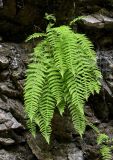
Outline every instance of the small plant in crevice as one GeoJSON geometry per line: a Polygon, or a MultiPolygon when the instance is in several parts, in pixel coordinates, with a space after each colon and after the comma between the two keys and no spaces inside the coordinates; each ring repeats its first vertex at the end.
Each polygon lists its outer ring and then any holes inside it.
{"type": "MultiPolygon", "coordinates": [[[[52,120],[55,108],[57,107],[61,115],[63,115],[64,110],[66,106],[68,106],[72,119],[75,130],[79,133],[81,137],[84,133],[86,124],[86,119],[84,113],[84,106],[86,101],[90,95],[95,93],[95,92],[99,93],[101,86],[100,80],[101,74],[97,66],[96,61],[96,55],[93,49],[93,45],[84,34],[74,33],[70,27],[64,25],[59,27],[53,27],[53,23],[49,23],[46,30],[46,33],[35,33],[26,40],[30,40],[34,38],[43,37],[43,40],[37,44],[31,57],[26,74],[26,78],[24,90],[25,110],[27,114],[28,120],[28,126],[35,137],[36,131],[36,126],[39,126],[40,130],[42,134],[45,138],[48,143],[50,142],[50,137],[52,129],[51,126],[51,120],[52,120]]],[[[46,15],[47,19],[55,21],[51,16],[46,15]]]]}
{"type": "Polygon", "coordinates": [[[99,134],[99,135],[97,139],[97,143],[100,147],[100,151],[102,158],[102,160],[112,160],[112,156],[113,146],[113,138],[111,138],[107,135],[103,133],[104,134],[99,134]]]}
{"type": "Polygon", "coordinates": [[[106,134],[105,133],[101,133],[97,126],[93,125],[92,123],[87,120],[88,121],[86,121],[88,126],[90,126],[93,130],[93,132],[94,130],[97,136],[96,142],[98,146],[100,155],[101,155],[101,160],[112,160],[113,145],[113,138],[112,138],[106,134]]]}

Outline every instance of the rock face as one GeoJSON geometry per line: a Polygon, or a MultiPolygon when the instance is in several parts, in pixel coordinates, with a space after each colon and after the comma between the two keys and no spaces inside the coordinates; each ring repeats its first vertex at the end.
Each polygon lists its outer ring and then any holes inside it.
{"type": "Polygon", "coordinates": [[[93,15],[89,15],[83,18],[84,25],[88,27],[91,27],[99,29],[100,27],[100,29],[109,27],[109,28],[113,26],[113,18],[108,17],[101,14],[95,14],[93,15]]]}
{"type": "Polygon", "coordinates": [[[26,60],[28,59],[28,53],[27,55],[28,50],[26,46],[23,48],[22,46],[15,44],[1,43],[0,53],[1,57],[1,66],[2,70],[0,72],[0,159],[3,160],[8,160],[12,159],[16,160],[20,159],[21,160],[33,160],[37,159],[42,160],[58,160],[56,159],[74,160],[76,157],[76,160],[83,160],[83,152],[75,145],[77,144],[72,143],[73,139],[72,132],[74,133],[74,130],[71,122],[70,119],[66,113],[64,120],[59,116],[59,114],[55,116],[53,121],[54,131],[52,139],[53,139],[52,143],[49,147],[45,141],[39,133],[38,132],[37,137],[35,140],[26,129],[25,120],[25,115],[23,109],[23,97],[22,99],[23,91],[23,84],[25,76],[25,70],[27,62],[26,60]],[[7,65],[4,65],[4,60],[2,59],[7,59],[7,65]],[[64,129],[61,130],[63,124],[64,127],[65,123],[67,123],[67,124],[64,129]],[[60,124],[58,119],[59,119],[63,122],[60,124]],[[70,125],[70,129],[68,125],[68,123],[70,125]],[[57,127],[55,127],[57,122],[57,127]],[[46,150],[45,152],[45,148],[46,146],[46,150]],[[60,135],[59,133],[60,130],[60,135]],[[64,143],[66,142],[67,144],[64,143]]]}
{"type": "MultiPolygon", "coordinates": [[[[31,150],[29,148],[27,144],[24,136],[25,130],[24,122],[25,118],[23,110],[23,105],[21,101],[19,100],[21,96],[21,92],[17,89],[16,85],[13,79],[14,75],[13,74],[14,70],[17,74],[18,72],[18,67],[20,71],[21,70],[22,64],[21,58],[19,59],[14,58],[19,55],[20,56],[19,52],[14,52],[14,48],[16,48],[16,46],[19,50],[21,48],[17,45],[5,44],[0,44],[0,70],[0,119],[0,160],[19,160],[17,159],[24,160],[35,160],[35,157],[31,154],[31,150]]],[[[19,78],[22,79],[22,78],[23,77],[19,78]]]]}
{"type": "Polygon", "coordinates": [[[51,138],[51,143],[49,146],[38,132],[36,138],[33,138],[26,128],[26,118],[23,107],[23,87],[26,67],[28,63],[28,55],[32,50],[33,43],[28,45],[26,44],[6,43],[2,41],[22,41],[28,34],[45,29],[45,22],[43,19],[45,12],[54,13],[57,18],[57,25],[64,24],[79,15],[83,15],[85,17],[74,26],[78,31],[85,33],[93,42],[96,48],[98,65],[102,72],[103,76],[101,93],[90,97],[88,102],[85,107],[85,114],[89,120],[99,128],[101,132],[105,131],[112,139],[113,135],[113,106],[112,108],[113,100],[113,54],[113,2],[110,0],[62,0],[51,0],[45,1],[37,0],[0,0],[0,37],[0,61],[0,160],[46,160],[95,160],[100,158],[99,148],[96,143],[97,136],[91,128],[87,127],[83,139],[81,139],[74,130],[68,111],[65,113],[63,119],[57,112],[52,120],[53,132],[51,138]]]}
{"type": "Polygon", "coordinates": [[[57,25],[61,24],[65,24],[76,17],[81,15],[86,16],[83,21],[79,25],[78,30],[85,33],[89,36],[96,46],[97,47],[111,47],[112,44],[113,46],[113,29],[112,31],[113,25],[113,4],[112,0],[62,0],[53,0],[55,1],[49,0],[43,0],[43,4],[41,0],[34,1],[36,0],[1,0],[0,3],[0,34],[5,41],[13,41],[19,42],[23,40],[30,34],[34,32],[40,32],[44,30],[45,30],[47,23],[44,19],[45,12],[46,13],[52,13],[56,16],[57,20],[57,25]]]}
{"type": "Polygon", "coordinates": [[[28,148],[24,148],[22,145],[21,148],[15,148],[13,151],[14,152],[10,152],[9,150],[9,152],[3,149],[0,150],[0,159],[3,160],[32,160],[30,159],[34,160],[36,159],[32,157],[29,153],[30,152],[26,152],[26,149],[28,148]],[[17,151],[15,150],[17,149],[17,151]]]}
{"type": "MultiPolygon", "coordinates": [[[[46,12],[53,12],[54,10],[55,15],[58,17],[59,21],[63,21],[67,15],[68,18],[72,13],[73,3],[70,3],[70,1],[65,1],[65,7],[61,0],[55,0],[54,2],[51,0],[47,0],[49,1],[44,0],[42,4],[42,1],[40,0],[17,0],[12,0],[8,1],[4,0],[1,0],[0,3],[1,8],[0,11],[0,20],[1,18],[0,25],[0,29],[1,27],[0,34],[4,37],[2,38],[6,40],[5,36],[6,37],[7,35],[7,40],[15,41],[19,41],[25,39],[26,35],[30,32],[43,31],[41,30],[45,28],[45,22],[43,19],[46,12]],[[68,10],[69,12],[66,11],[67,7],[68,5],[68,10]],[[61,14],[60,14],[62,11],[62,17],[61,14]],[[56,11],[57,9],[57,13],[56,11]]],[[[72,2],[74,1],[72,0],[71,0],[72,2]]]]}
{"type": "Polygon", "coordinates": [[[52,145],[48,146],[45,142],[45,141],[39,133],[38,132],[37,137],[35,140],[32,136],[26,129],[25,121],[26,119],[23,109],[23,84],[25,77],[25,72],[28,56],[28,51],[31,49],[27,49],[27,46],[23,47],[22,46],[18,44],[9,43],[1,43],[0,46],[1,63],[0,80],[0,159],[3,160],[19,160],[17,159],[24,160],[33,160],[37,159],[42,160],[58,160],[56,159],[74,160],[76,156],[76,160],[83,160],[83,152],[75,145],[77,144],[72,143],[73,138],[71,133],[73,129],[70,119],[66,114],[66,116],[63,120],[58,116],[57,114],[53,121],[53,126],[55,126],[59,118],[63,121],[61,125],[58,121],[58,127],[54,129],[53,140],[52,145]],[[70,129],[66,124],[65,129],[61,130],[59,129],[66,123],[71,125],[70,129]],[[67,134],[65,130],[69,130],[67,134]],[[66,144],[63,142],[67,141],[68,143],[66,144]],[[62,133],[58,134],[59,130],[62,133]],[[63,136],[62,138],[59,136],[63,136]],[[46,146],[46,150],[45,152],[45,148],[46,146]]]}
{"type": "MultiPolygon", "coordinates": [[[[53,131],[50,145],[47,144],[39,132],[36,137],[37,138],[33,138],[31,134],[27,131],[25,123],[26,118],[23,109],[23,85],[25,77],[25,73],[26,65],[28,62],[28,54],[32,50],[27,45],[23,44],[5,43],[0,43],[0,54],[2,58],[7,59],[7,64],[4,68],[4,61],[1,61],[0,82],[0,156],[1,160],[8,160],[12,159],[17,160],[36,160],[34,159],[43,160],[80,160],[89,159],[96,160],[100,155],[98,151],[98,147],[96,144],[96,138],[97,136],[91,128],[86,129],[86,132],[84,136],[83,140],[78,136],[73,127],[68,111],[67,110],[62,118],[57,112],[52,121],[53,131]]],[[[88,119],[94,124],[100,128],[100,131],[105,131],[108,135],[113,136],[113,131],[112,122],[109,121],[113,115],[112,102],[112,96],[113,88],[110,82],[112,81],[112,63],[113,51],[112,50],[108,51],[98,51],[97,54],[98,60],[98,64],[103,74],[104,79],[102,83],[103,83],[103,89],[109,98],[109,102],[104,106],[103,96],[102,94],[91,97],[88,104],[85,108],[85,113],[88,119]],[[102,119],[103,123],[100,123],[102,119]]]]}

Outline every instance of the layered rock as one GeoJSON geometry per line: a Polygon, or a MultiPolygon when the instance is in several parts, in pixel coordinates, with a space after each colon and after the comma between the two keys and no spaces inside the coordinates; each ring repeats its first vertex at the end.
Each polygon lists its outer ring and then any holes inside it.
{"type": "MultiPolygon", "coordinates": [[[[3,160],[11,160],[9,159],[16,160],[18,159],[23,160],[32,160],[36,158],[31,154],[31,151],[28,146],[26,142],[26,139],[24,135],[25,131],[25,125],[24,120],[25,122],[25,117],[23,109],[23,105],[20,99],[22,99],[21,94],[21,93],[17,88],[14,80],[13,80],[15,76],[13,75],[14,70],[17,74],[18,72],[18,67],[20,71],[21,70],[22,62],[21,58],[17,59],[15,57],[19,55],[20,57],[20,53],[15,49],[16,52],[14,52],[14,48],[16,48],[16,46],[19,50],[21,48],[17,45],[9,44],[0,44],[0,93],[0,159],[3,160]]],[[[22,78],[23,77],[19,78],[22,79],[22,78]]]]}
{"type": "MultiPolygon", "coordinates": [[[[103,36],[102,32],[106,33],[106,37],[111,37],[110,32],[112,31],[113,5],[111,0],[104,1],[100,0],[70,0],[72,1],[66,0],[53,0],[55,1],[50,0],[46,1],[46,0],[42,2],[41,0],[36,1],[34,0],[13,0],[9,1],[1,0],[0,3],[0,8],[1,6],[0,13],[0,33],[3,37],[3,40],[18,41],[24,40],[27,36],[29,34],[37,31],[39,32],[45,30],[46,24],[48,23],[44,20],[44,16],[46,12],[48,13],[52,13],[56,16],[57,20],[57,25],[64,24],[68,22],[74,18],[81,15],[88,16],[87,20],[85,20],[85,25],[80,27],[84,31],[91,36],[92,34],[91,32],[87,32],[87,29],[90,30],[90,26],[92,26],[94,30],[96,28],[101,28],[101,35],[99,30],[95,30],[92,32],[97,32],[100,34],[96,36],[96,40],[103,37],[101,36],[103,36]],[[110,31],[106,30],[107,28],[111,29],[110,31]],[[105,29],[103,32],[103,28],[105,29]]],[[[112,39],[108,41],[112,44],[113,40],[113,39],[112,39]]],[[[105,42],[104,42],[100,45],[104,45],[105,42]]],[[[105,41],[105,37],[104,40],[105,41]]]]}

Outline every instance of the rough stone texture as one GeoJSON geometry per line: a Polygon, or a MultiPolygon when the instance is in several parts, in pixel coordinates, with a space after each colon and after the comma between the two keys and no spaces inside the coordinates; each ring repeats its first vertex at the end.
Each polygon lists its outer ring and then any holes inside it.
{"type": "Polygon", "coordinates": [[[75,146],[74,149],[70,152],[68,149],[69,154],[68,155],[68,160],[83,160],[84,159],[83,156],[83,152],[79,150],[78,149],[77,151],[75,146]]]}
{"type": "Polygon", "coordinates": [[[45,13],[54,13],[57,19],[57,25],[61,24],[65,24],[79,15],[87,16],[89,17],[83,19],[85,20],[77,26],[78,30],[85,33],[89,36],[96,46],[97,47],[107,47],[107,48],[113,45],[113,29],[112,31],[113,23],[113,2],[110,0],[56,0],[47,0],[49,1],[44,0],[42,4],[41,0],[35,1],[37,0],[25,0],[27,1],[19,0],[11,0],[9,1],[3,0],[0,1],[0,6],[2,7],[0,11],[0,34],[3,38],[3,40],[18,41],[24,40],[30,33],[36,32],[40,32],[44,30],[45,30],[47,22],[43,18],[45,13]]]}
{"type": "Polygon", "coordinates": [[[7,146],[10,145],[14,144],[15,142],[13,139],[9,138],[0,138],[0,144],[3,145],[7,146]]]}
{"type": "Polygon", "coordinates": [[[22,148],[18,147],[14,147],[16,148],[12,150],[14,151],[11,151],[3,149],[0,150],[0,160],[36,160],[35,157],[34,159],[32,155],[30,155],[30,150],[25,146],[24,148],[24,144],[23,146],[20,147],[22,148]],[[26,152],[27,149],[29,152],[26,152]]]}
{"type": "Polygon", "coordinates": [[[8,40],[14,40],[18,41],[20,38],[21,40],[26,37],[26,34],[30,33],[28,32],[33,32],[40,31],[45,28],[45,20],[41,20],[43,19],[46,12],[53,12],[53,10],[55,14],[58,18],[60,22],[63,21],[71,16],[73,11],[72,9],[73,7],[73,0],[71,0],[72,3],[69,2],[71,1],[62,0],[64,1],[58,0],[53,1],[51,0],[47,0],[49,1],[44,0],[42,4],[42,0],[37,0],[39,1],[33,0],[28,0],[24,1],[20,0],[9,0],[11,1],[2,0],[0,4],[0,5],[2,8],[0,11],[0,20],[1,18],[0,25],[0,29],[1,27],[0,33],[3,37],[3,39],[5,39],[6,35],[8,40]],[[61,16],[60,12],[62,12],[62,16],[61,16]],[[68,13],[67,10],[67,5],[68,7],[68,13]],[[65,2],[65,6],[64,4],[65,2]]]}
{"type": "Polygon", "coordinates": [[[49,1],[44,0],[42,4],[41,0],[36,1],[34,0],[25,0],[27,1],[19,0],[11,0],[9,1],[3,0],[0,1],[0,6],[2,7],[0,11],[0,34],[2,35],[3,39],[3,40],[18,41],[25,39],[25,37],[29,34],[33,32],[39,31],[39,32],[45,29],[47,23],[46,22],[43,18],[46,12],[55,14],[55,15],[57,19],[57,25],[62,24],[64,24],[68,22],[74,18],[80,15],[88,16],[87,21],[85,20],[86,21],[85,25],[80,25],[79,29],[85,32],[91,36],[92,38],[92,27],[94,28],[93,32],[97,33],[98,32],[100,33],[91,39],[95,40],[94,39],[98,40],[98,43],[102,37],[104,42],[100,45],[105,46],[108,44],[108,39],[106,43],[105,41],[106,37],[109,39],[109,43],[113,45],[113,38],[108,38],[109,37],[113,37],[111,35],[113,23],[112,17],[113,19],[113,2],[110,0],[70,0],[53,0],[47,0],[49,1]],[[99,31],[96,29],[100,28],[100,30],[99,31]],[[105,29],[110,29],[111,27],[111,30],[107,30],[105,29]],[[103,36],[103,32],[104,34],[104,39],[103,36]],[[92,20],[93,18],[93,22],[92,24],[92,20]],[[94,21],[96,22],[94,25],[94,21]]]}
{"type": "MultiPolygon", "coordinates": [[[[4,69],[8,67],[9,62],[7,57],[3,56],[1,56],[0,59],[0,69],[4,69]]],[[[1,45],[1,47],[2,47],[2,46],[1,45]]]]}
{"type": "Polygon", "coordinates": [[[2,131],[10,129],[16,129],[20,127],[22,127],[20,123],[17,122],[15,118],[14,118],[10,112],[6,112],[8,113],[4,112],[6,111],[0,110],[0,131],[2,131]]]}
{"type": "Polygon", "coordinates": [[[74,143],[70,141],[70,143],[65,142],[64,144],[64,142],[60,142],[60,143],[57,141],[53,139],[51,145],[49,146],[47,145],[40,134],[37,134],[37,136],[35,140],[30,134],[25,135],[27,136],[27,141],[29,145],[32,150],[32,152],[36,155],[37,159],[44,160],[84,160],[83,153],[74,143]],[[46,150],[43,149],[46,147],[46,150]]]}
{"type": "Polygon", "coordinates": [[[5,83],[1,83],[0,85],[0,89],[1,93],[9,97],[14,97],[12,98],[17,97],[19,96],[19,92],[13,88],[13,89],[9,87],[13,87],[9,85],[11,84],[7,83],[9,84],[5,83]]]}
{"type": "Polygon", "coordinates": [[[89,15],[83,18],[84,25],[88,27],[99,28],[97,29],[101,28],[99,29],[105,28],[109,28],[107,27],[112,28],[113,26],[113,18],[108,17],[101,14],[92,14],[94,15],[89,15]]]}
{"type": "Polygon", "coordinates": [[[113,113],[113,106],[112,108],[113,100],[113,83],[112,85],[113,77],[113,68],[112,70],[113,62],[113,50],[109,50],[105,51],[106,50],[99,50],[101,51],[97,51],[97,56],[98,64],[101,70],[103,76],[102,85],[103,87],[100,94],[98,95],[94,95],[96,96],[91,97],[91,100],[92,106],[95,111],[96,116],[102,120],[107,121],[110,119],[108,118],[112,119],[113,113]]]}
{"type": "Polygon", "coordinates": [[[31,49],[26,46],[22,45],[3,43],[1,43],[0,54],[7,58],[8,58],[8,63],[9,61],[7,68],[4,68],[0,73],[0,145],[1,149],[0,152],[1,156],[1,160],[8,160],[12,159],[16,160],[20,159],[21,160],[26,160],[25,154],[29,151],[28,156],[30,153],[29,147],[32,150],[31,159],[28,160],[34,160],[36,156],[38,160],[55,160],[59,159],[74,160],[76,157],[76,160],[83,160],[83,153],[73,142],[72,144],[73,138],[72,134],[77,135],[74,130],[69,116],[68,112],[65,114],[63,120],[59,114],[56,114],[56,115],[53,120],[53,130],[52,143],[50,146],[46,144],[45,140],[43,138],[38,132],[36,140],[26,131],[25,126],[25,120],[26,118],[24,114],[22,100],[23,102],[22,94],[23,96],[23,86],[25,75],[25,70],[28,58],[28,54],[26,54],[27,52],[31,50],[31,49]],[[20,153],[20,149],[22,144],[24,144],[28,147],[24,147],[23,146],[21,156],[20,153]],[[16,152],[12,149],[16,147],[17,144],[19,147],[16,152]],[[10,144],[10,150],[8,147],[10,144]],[[34,153],[35,157],[33,158],[34,153]],[[46,146],[46,151],[45,149],[46,146]]]}
{"type": "Polygon", "coordinates": [[[26,132],[25,127],[25,115],[23,110],[22,95],[21,97],[22,91],[20,92],[23,88],[24,87],[20,87],[22,83],[25,67],[22,65],[24,64],[22,60],[21,55],[22,53],[22,57],[24,56],[23,51],[21,47],[20,46],[15,44],[1,43],[0,46],[0,58],[1,56],[0,63],[0,68],[1,66],[0,73],[0,160],[35,160],[35,156],[31,153],[31,151],[28,146],[25,139],[24,134],[26,132]],[[14,76],[14,73],[18,74],[16,75],[18,76],[14,76]],[[21,69],[21,73],[19,72],[21,69]],[[18,87],[17,86],[18,83],[18,87]]]}

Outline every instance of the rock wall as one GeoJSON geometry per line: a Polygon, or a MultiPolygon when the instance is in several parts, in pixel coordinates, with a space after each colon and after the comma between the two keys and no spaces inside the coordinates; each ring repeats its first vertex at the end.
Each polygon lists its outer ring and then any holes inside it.
{"type": "Polygon", "coordinates": [[[24,56],[23,51],[19,46],[19,45],[14,44],[0,43],[0,159],[3,160],[11,160],[9,159],[16,160],[18,159],[23,160],[35,160],[35,158],[33,155],[26,142],[26,137],[24,136],[25,132],[25,116],[23,111],[22,94],[23,87],[22,86],[24,78],[24,76],[25,64],[22,62],[25,60],[21,57],[24,56]]]}
{"type": "Polygon", "coordinates": [[[88,16],[72,27],[82,33],[86,33],[89,38],[93,41],[97,54],[97,61],[103,75],[102,88],[101,93],[90,97],[88,102],[85,107],[85,113],[88,119],[99,128],[101,132],[106,132],[111,137],[113,137],[113,106],[112,108],[113,100],[113,60],[113,2],[110,0],[61,0],[43,0],[43,4],[41,0],[0,0],[0,76],[0,160],[65,160],[92,160],[101,159],[96,141],[96,135],[91,128],[87,127],[85,135],[81,140],[74,130],[67,110],[62,118],[57,112],[52,120],[53,131],[51,139],[51,144],[47,145],[42,136],[38,132],[35,140],[26,128],[26,117],[23,108],[23,87],[25,76],[25,72],[28,62],[28,56],[31,51],[34,43],[25,44],[22,42],[30,33],[44,30],[47,22],[43,19],[45,12],[54,13],[57,18],[57,25],[67,23],[76,16],[81,15],[88,16]],[[21,42],[20,45],[14,42],[21,42]]]}
{"type": "Polygon", "coordinates": [[[112,28],[113,20],[113,4],[112,0],[59,0],[43,0],[43,4],[41,0],[1,0],[0,3],[0,33],[5,41],[13,41],[20,42],[25,39],[25,37],[32,32],[41,31],[45,29],[47,22],[44,20],[44,16],[46,12],[48,13],[52,13],[56,16],[57,20],[57,25],[66,23],[73,19],[74,18],[80,15],[89,15],[87,21],[83,27],[83,24],[79,26],[80,31],[87,33],[94,40],[96,37],[96,41],[100,44],[97,46],[109,45],[109,46],[113,44],[113,38],[111,38],[113,34],[112,28]],[[95,35],[95,38],[94,37],[93,35],[95,35]],[[88,31],[91,30],[91,32],[88,31]]]}
{"type": "MultiPolygon", "coordinates": [[[[26,38],[28,34],[32,32],[41,31],[45,28],[46,23],[44,19],[45,13],[50,13],[54,12],[55,14],[58,18],[60,22],[62,21],[71,15],[72,5],[74,3],[70,3],[70,1],[68,1],[62,0],[64,1],[58,0],[54,0],[56,1],[50,0],[43,0],[43,2],[40,0],[1,0],[0,11],[0,29],[1,27],[0,33],[5,41],[21,41],[26,38]],[[68,5],[68,9],[67,11],[67,7],[68,5]],[[61,15],[62,13],[62,17],[61,15]]],[[[74,0],[70,0],[72,1],[74,0]]]]}

